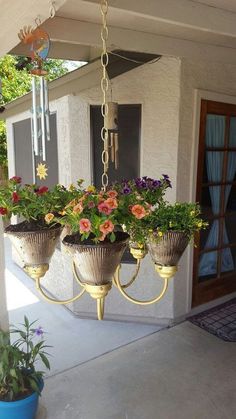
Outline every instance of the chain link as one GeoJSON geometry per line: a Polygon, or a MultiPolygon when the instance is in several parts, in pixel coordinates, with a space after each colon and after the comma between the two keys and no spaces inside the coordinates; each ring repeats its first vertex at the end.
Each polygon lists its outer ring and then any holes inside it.
{"type": "Polygon", "coordinates": [[[105,192],[109,182],[108,178],[109,154],[109,141],[108,130],[105,125],[105,119],[108,114],[108,101],[107,99],[109,87],[109,82],[107,74],[107,69],[109,58],[107,51],[108,29],[107,24],[108,2],[107,0],[101,0],[100,9],[101,9],[102,21],[101,35],[102,45],[101,61],[102,69],[102,76],[101,83],[102,99],[101,112],[103,119],[103,126],[101,130],[101,138],[103,142],[103,150],[101,158],[103,166],[102,183],[102,188],[105,192]]]}

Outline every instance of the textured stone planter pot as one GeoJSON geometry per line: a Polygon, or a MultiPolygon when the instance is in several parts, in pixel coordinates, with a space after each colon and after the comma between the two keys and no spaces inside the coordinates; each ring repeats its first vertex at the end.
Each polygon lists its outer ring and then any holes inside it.
{"type": "Polygon", "coordinates": [[[32,231],[21,231],[21,227],[22,223],[14,226],[8,226],[5,230],[11,241],[25,265],[26,266],[36,265],[49,264],[54,251],[57,244],[62,230],[61,226],[57,226],[50,228],[40,230],[32,231]]]}
{"type": "Polygon", "coordinates": [[[167,266],[173,266],[177,265],[181,257],[189,242],[189,238],[186,234],[182,232],[168,231],[159,239],[156,233],[151,234],[147,243],[147,247],[150,253],[152,260],[157,264],[167,266]]]}
{"type": "Polygon", "coordinates": [[[129,235],[120,231],[117,235],[117,239],[114,243],[106,242],[101,242],[97,244],[90,242],[86,244],[86,241],[78,243],[78,235],[69,235],[64,238],[63,243],[73,256],[79,277],[82,282],[91,285],[105,285],[112,281],[114,275],[117,268],[121,261],[121,259],[129,241],[129,235]]]}

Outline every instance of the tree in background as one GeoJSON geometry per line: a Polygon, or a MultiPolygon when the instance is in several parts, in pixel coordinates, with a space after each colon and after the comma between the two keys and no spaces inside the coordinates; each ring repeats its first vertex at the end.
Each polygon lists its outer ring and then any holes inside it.
{"type": "MultiPolygon", "coordinates": [[[[7,55],[0,59],[0,78],[2,86],[2,97],[0,103],[2,107],[6,104],[29,92],[31,89],[31,76],[29,72],[32,65],[29,59],[25,57],[20,57],[7,55]]],[[[55,59],[48,59],[43,68],[48,71],[48,80],[51,81],[67,73],[68,73],[67,62],[63,60],[55,59]]],[[[7,150],[6,131],[5,122],[1,118],[1,113],[0,115],[0,166],[7,168],[7,150]]]]}

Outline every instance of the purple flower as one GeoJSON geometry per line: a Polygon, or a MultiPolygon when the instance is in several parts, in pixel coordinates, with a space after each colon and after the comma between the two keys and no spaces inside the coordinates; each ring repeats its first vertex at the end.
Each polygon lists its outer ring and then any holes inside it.
{"type": "Polygon", "coordinates": [[[122,192],[124,195],[127,195],[131,193],[131,190],[128,186],[127,184],[123,189],[122,192]]]}
{"type": "Polygon", "coordinates": [[[169,176],[165,174],[162,174],[162,175],[165,180],[169,180],[169,176]]]}
{"type": "Polygon", "coordinates": [[[39,337],[42,337],[43,333],[43,330],[41,326],[39,326],[39,327],[35,329],[35,335],[39,337]]]}
{"type": "Polygon", "coordinates": [[[161,184],[160,180],[153,180],[152,186],[154,187],[152,188],[157,188],[161,186],[161,184]]]}

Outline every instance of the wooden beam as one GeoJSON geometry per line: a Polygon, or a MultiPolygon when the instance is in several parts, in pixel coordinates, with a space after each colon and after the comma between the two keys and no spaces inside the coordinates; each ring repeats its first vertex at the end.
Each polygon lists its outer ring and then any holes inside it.
{"type": "MultiPolygon", "coordinates": [[[[58,58],[66,60],[83,61],[89,61],[91,54],[90,47],[76,44],[71,44],[60,42],[51,42],[48,58],[58,58]]],[[[19,55],[28,56],[30,55],[30,51],[28,46],[22,43],[20,43],[13,49],[9,53],[13,55],[19,55]]]]}
{"type": "MultiPolygon", "coordinates": [[[[203,43],[180,39],[159,35],[138,31],[109,26],[109,31],[108,46],[111,50],[118,49],[171,56],[181,57],[209,62],[222,62],[236,64],[236,48],[217,46],[203,43]]],[[[101,47],[100,32],[101,28],[99,24],[57,17],[52,20],[46,22],[44,26],[46,30],[50,33],[51,39],[58,42],[87,45],[94,47],[101,47]]]]}
{"type": "MultiPolygon", "coordinates": [[[[236,37],[236,27],[235,23],[236,17],[236,13],[220,8],[207,5],[202,2],[198,2],[186,0],[149,0],[145,1],[129,0],[109,0],[109,8],[142,17],[173,24],[188,28],[197,29],[201,31],[209,32],[217,34],[226,35],[233,37],[236,37]]],[[[83,0],[84,3],[90,3],[99,4],[101,0],[83,0]]]]}

